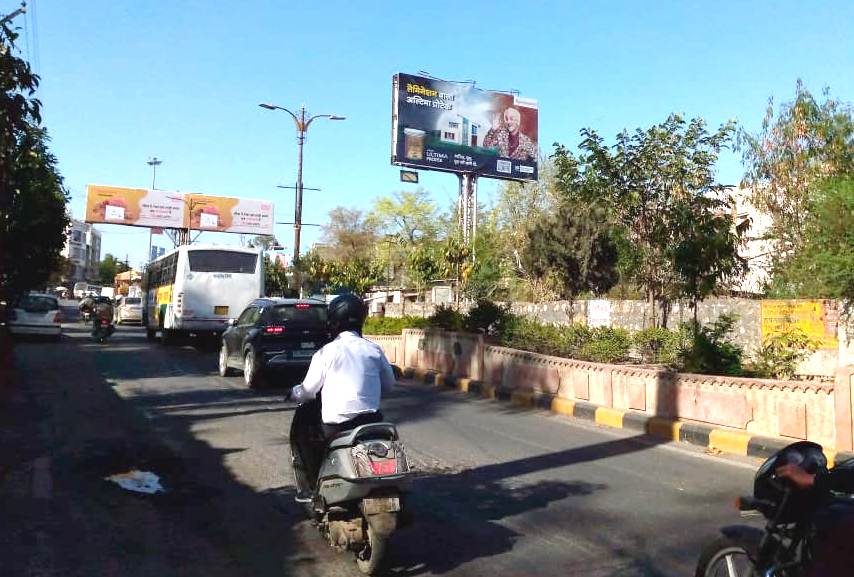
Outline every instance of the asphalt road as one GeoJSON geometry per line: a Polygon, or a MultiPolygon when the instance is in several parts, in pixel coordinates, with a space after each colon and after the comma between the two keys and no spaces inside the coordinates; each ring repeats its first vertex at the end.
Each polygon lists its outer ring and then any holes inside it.
{"type": "MultiPolygon", "coordinates": [[[[293,407],[283,401],[284,388],[247,391],[240,376],[221,378],[216,374],[216,352],[187,344],[167,347],[146,341],[142,328],[123,327],[104,345],[93,343],[81,325],[69,325],[60,343],[25,342],[17,344],[17,369],[43,413],[34,435],[43,445],[28,448],[33,492],[46,490],[51,522],[26,535],[0,537],[0,545],[17,551],[24,574],[137,575],[359,575],[351,557],[331,552],[294,502],[286,438],[293,407]],[[168,496],[139,497],[108,486],[102,477],[135,466],[159,473],[169,490],[168,496]]],[[[693,447],[670,445],[559,416],[404,383],[385,402],[386,416],[398,423],[411,460],[419,472],[415,488],[415,524],[394,536],[388,561],[388,575],[518,576],[691,575],[700,548],[722,525],[740,522],[732,504],[735,496],[749,491],[757,461],[710,456],[693,447]]]]}

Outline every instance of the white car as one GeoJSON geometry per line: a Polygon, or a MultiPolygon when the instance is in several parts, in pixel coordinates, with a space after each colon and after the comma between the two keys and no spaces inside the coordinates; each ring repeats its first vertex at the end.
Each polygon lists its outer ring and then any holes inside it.
{"type": "Polygon", "coordinates": [[[142,299],[139,297],[132,297],[128,296],[120,298],[115,307],[115,324],[122,324],[127,322],[142,323],[142,299]]]}
{"type": "Polygon", "coordinates": [[[56,297],[52,295],[39,293],[30,293],[22,298],[20,302],[12,309],[9,321],[9,330],[11,334],[22,335],[41,335],[59,338],[62,331],[61,325],[62,317],[58,301],[56,297]]]}

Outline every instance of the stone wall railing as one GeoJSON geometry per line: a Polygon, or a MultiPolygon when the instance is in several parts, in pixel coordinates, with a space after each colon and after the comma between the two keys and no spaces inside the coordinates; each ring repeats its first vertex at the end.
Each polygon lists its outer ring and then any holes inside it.
{"type": "Polygon", "coordinates": [[[658,366],[612,365],[556,357],[485,344],[482,336],[433,330],[406,329],[403,335],[390,337],[368,337],[382,346],[390,360],[398,365],[480,380],[509,391],[527,391],[573,400],[590,402],[601,406],[641,412],[647,415],[689,420],[741,430],[757,435],[811,440],[838,450],[851,450],[854,443],[852,413],[854,409],[854,366],[839,371],[835,383],[784,381],[675,373],[658,366]]]}

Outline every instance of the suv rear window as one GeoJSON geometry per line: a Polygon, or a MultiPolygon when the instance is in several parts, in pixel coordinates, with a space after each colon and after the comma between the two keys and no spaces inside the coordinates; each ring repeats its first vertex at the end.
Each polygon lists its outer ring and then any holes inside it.
{"type": "Polygon", "coordinates": [[[57,300],[51,297],[43,296],[36,296],[30,295],[24,297],[17,307],[31,313],[46,312],[59,309],[58,302],[57,300]]]}
{"type": "Polygon", "coordinates": [[[141,303],[141,299],[140,298],[132,297],[127,297],[123,300],[122,304],[127,305],[137,305],[141,303]]]}
{"type": "Polygon", "coordinates": [[[256,268],[257,254],[236,252],[220,250],[193,250],[188,252],[189,266],[191,271],[196,272],[248,273],[254,273],[256,268]]]}
{"type": "Polygon", "coordinates": [[[315,323],[325,323],[327,319],[327,307],[319,305],[298,306],[296,305],[279,305],[274,308],[272,312],[271,319],[273,323],[293,321],[315,323]]]}

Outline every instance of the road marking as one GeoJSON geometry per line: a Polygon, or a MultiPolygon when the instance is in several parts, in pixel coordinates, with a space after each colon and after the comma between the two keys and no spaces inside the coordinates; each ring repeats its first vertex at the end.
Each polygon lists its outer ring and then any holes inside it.
{"type": "Polygon", "coordinates": [[[595,421],[597,424],[604,425],[620,429],[623,429],[623,422],[624,412],[620,410],[604,407],[598,407],[595,412],[595,421]]]}
{"type": "Polygon", "coordinates": [[[717,429],[713,429],[709,435],[709,448],[713,448],[743,456],[747,456],[747,448],[752,435],[746,433],[717,429]]]}
{"type": "Polygon", "coordinates": [[[670,419],[658,417],[652,417],[647,424],[647,432],[652,435],[673,441],[679,441],[680,437],[680,430],[683,423],[680,421],[674,421],[670,419]]]}

